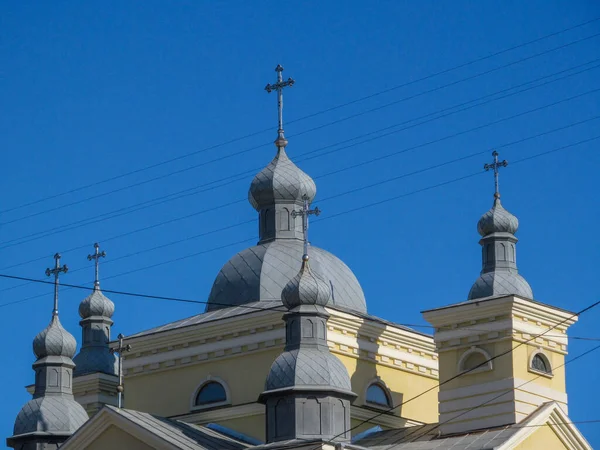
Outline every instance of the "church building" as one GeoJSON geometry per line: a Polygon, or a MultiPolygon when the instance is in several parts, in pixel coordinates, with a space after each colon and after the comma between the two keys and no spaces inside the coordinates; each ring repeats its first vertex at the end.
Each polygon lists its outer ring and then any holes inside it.
{"type": "Polygon", "coordinates": [[[283,127],[283,90],[295,81],[283,79],[281,66],[276,67],[277,81],[265,88],[278,96],[279,124],[275,157],[251,181],[247,200],[257,213],[259,235],[257,244],[234,255],[221,269],[209,291],[205,312],[116,340],[111,334],[115,304],[101,292],[98,268],[104,254],[96,243],[94,254],[87,257],[97,265],[93,292],[79,304],[82,341],[78,353],[75,338],[61,326],[58,314],[58,279],[67,266],[60,267],[60,254],[49,274],[55,277],[55,301],[50,324],[33,339],[35,384],[28,388],[33,397],[18,413],[8,446],[16,450],[282,449],[431,450],[455,449],[484,450],[586,449],[592,448],[569,418],[564,366],[568,347],[567,329],[577,320],[577,314],[537,301],[528,282],[518,273],[516,252],[518,221],[501,203],[497,182],[499,168],[507,164],[494,153],[494,162],[485,167],[495,172],[496,184],[492,207],[478,221],[483,265],[464,302],[424,311],[422,316],[435,328],[432,336],[369,314],[363,289],[353,272],[341,259],[308,241],[308,222],[319,210],[310,208],[317,191],[314,180],[289,159],[283,127]]]}

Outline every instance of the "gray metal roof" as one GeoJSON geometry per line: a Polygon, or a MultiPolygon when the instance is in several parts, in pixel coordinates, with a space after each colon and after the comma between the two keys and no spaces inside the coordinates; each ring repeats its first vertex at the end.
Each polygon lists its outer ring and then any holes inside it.
{"type": "Polygon", "coordinates": [[[507,427],[446,437],[437,437],[437,424],[428,424],[420,426],[389,430],[373,433],[353,443],[355,445],[373,450],[481,450],[491,450],[499,446],[520,430],[516,427],[507,427]]]}
{"type": "Polygon", "coordinates": [[[35,337],[33,341],[33,350],[38,359],[48,356],[63,356],[68,358],[72,358],[76,351],[76,340],[68,331],[63,328],[57,314],[53,314],[50,324],[35,337]]]}
{"type": "Polygon", "coordinates": [[[209,428],[164,418],[147,413],[124,409],[120,409],[107,405],[106,408],[141,427],[168,443],[179,449],[186,450],[236,450],[252,447],[248,444],[241,442],[209,428]]]}
{"type": "Polygon", "coordinates": [[[114,313],[115,308],[114,303],[103,294],[99,288],[95,288],[91,294],[82,301],[79,307],[79,313],[82,319],[84,319],[93,316],[104,316],[110,319],[114,313]]]}
{"type": "Polygon", "coordinates": [[[288,157],[284,147],[279,147],[277,154],[273,160],[261,171],[256,175],[251,184],[248,195],[249,201],[256,211],[280,201],[299,202],[303,201],[305,195],[310,203],[316,194],[316,186],[312,178],[296,166],[288,157]]]}
{"type": "Polygon", "coordinates": [[[47,396],[35,398],[29,401],[23,406],[16,419],[14,426],[14,437],[28,433],[41,432],[62,434],[66,433],[69,434],[73,433],[88,420],[88,415],[82,406],[74,400],[72,396],[57,395],[55,396],[47,396]]]}
{"type": "Polygon", "coordinates": [[[300,272],[292,279],[287,283],[282,292],[282,302],[288,309],[292,309],[301,305],[314,305],[325,306],[329,301],[331,297],[331,290],[329,284],[318,275],[311,270],[308,258],[305,254],[300,272]]]}
{"type": "Polygon", "coordinates": [[[498,271],[489,272],[482,274],[475,282],[471,288],[468,297],[469,300],[490,297],[499,297],[509,295],[517,295],[524,298],[533,299],[533,294],[532,289],[526,280],[522,276],[517,273],[506,271],[498,271]]]}
{"type": "Polygon", "coordinates": [[[265,386],[266,391],[289,387],[318,386],[324,386],[351,391],[350,377],[347,370],[341,361],[327,350],[308,348],[301,348],[295,350],[283,352],[273,363],[267,378],[265,386]]]}
{"type": "MultiPolygon", "coordinates": [[[[304,250],[302,241],[278,239],[274,241],[252,247],[240,252],[229,260],[217,275],[208,299],[207,311],[259,301],[264,302],[280,301],[282,290],[289,281],[297,275],[300,269],[304,250]]],[[[329,305],[343,306],[353,311],[366,313],[366,302],[361,286],[352,271],[338,258],[332,254],[312,245],[309,252],[311,257],[311,269],[329,283],[333,293],[329,305]]]]}
{"type": "Polygon", "coordinates": [[[483,214],[478,223],[477,229],[481,236],[485,236],[492,233],[499,232],[505,232],[515,234],[518,229],[519,222],[517,218],[503,207],[499,198],[495,198],[493,206],[490,210],[483,214]]]}

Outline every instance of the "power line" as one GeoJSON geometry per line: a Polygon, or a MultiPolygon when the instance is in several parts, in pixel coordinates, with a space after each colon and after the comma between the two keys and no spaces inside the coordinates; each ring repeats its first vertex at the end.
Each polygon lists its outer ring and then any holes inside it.
{"type": "MultiPolygon", "coordinates": [[[[435,390],[446,384],[478,369],[501,357],[508,355],[521,346],[529,343],[540,337],[545,335],[557,327],[569,321],[574,318],[583,314],[600,305],[600,300],[599,300],[566,318],[549,328],[543,333],[535,335],[528,339],[519,343],[513,347],[492,357],[469,369],[463,371],[412,397],[402,402],[395,406],[387,408],[367,419],[362,420],[357,424],[333,437],[332,441],[348,432],[350,432],[363,425],[370,422],[378,417],[389,413],[408,403],[421,397],[426,394],[435,390]]],[[[581,357],[600,347],[600,344],[591,350],[579,356],[581,357]]]]}
{"type": "MultiPolygon", "coordinates": [[[[463,82],[472,80],[508,67],[554,52],[599,36],[600,32],[542,52],[531,55],[512,62],[468,77],[462,78],[453,82],[424,91],[404,97],[398,100],[363,111],[308,129],[294,135],[290,135],[290,138],[302,135],[358,117],[410,100],[459,84],[463,82]]],[[[222,155],[216,158],[193,165],[145,180],[82,199],[73,202],[34,213],[4,222],[5,225],[9,224],[58,210],[67,207],[83,203],[91,200],[153,182],[157,181],[211,164],[225,160],[272,144],[272,142],[255,146],[226,155],[222,155]]]]}
{"type": "MultiPolygon", "coordinates": [[[[32,233],[28,235],[2,242],[0,249],[4,249],[36,240],[52,235],[72,230],[73,229],[92,224],[134,212],[145,208],[145,206],[138,206],[133,209],[126,207],[96,217],[92,220],[88,219],[84,219],[65,225],[55,227],[48,230],[32,233]]],[[[353,166],[352,168],[364,165],[370,162],[374,162],[395,155],[436,143],[441,141],[500,123],[514,118],[519,117],[548,108],[600,91],[600,87],[592,90],[532,109],[457,133],[406,149],[395,152],[388,156],[376,158],[353,166]]],[[[320,156],[333,153],[344,149],[370,142],[404,130],[400,129],[377,135],[369,139],[321,154],[320,156]]],[[[192,194],[187,194],[155,203],[160,204],[175,199],[214,189],[216,187],[211,187],[192,194]]],[[[241,198],[240,200],[232,202],[212,208],[209,211],[232,205],[247,200],[241,198]]],[[[148,200],[141,205],[147,205],[156,200],[148,200]]],[[[302,161],[315,158],[319,156],[311,156],[313,157],[301,159],[302,161]]],[[[392,126],[377,131],[381,131],[394,127],[392,126]]],[[[418,125],[429,122],[425,121],[416,125],[418,125]]],[[[219,181],[215,181],[207,184],[213,184],[219,181]]],[[[232,183],[229,182],[222,185],[222,186],[232,183]]],[[[346,169],[334,172],[338,173],[346,169]]],[[[165,197],[170,197],[174,194],[171,194],[165,197]]],[[[242,178],[240,178],[233,181],[238,181],[242,178]]]]}
{"type": "MultiPolygon", "coordinates": [[[[441,426],[479,408],[484,406],[489,403],[502,397],[507,394],[524,386],[536,380],[542,376],[537,374],[535,377],[529,380],[524,382],[517,386],[513,389],[506,390],[499,394],[486,401],[471,408],[457,415],[452,418],[445,421],[437,424],[432,428],[427,430],[427,432],[415,437],[411,442],[417,440],[423,436],[430,433],[441,426]]],[[[600,344],[590,349],[567,361],[562,364],[555,367],[557,369],[565,366],[599,349],[600,349],[600,344]]],[[[488,363],[485,361],[484,365],[488,363]]]]}
{"type": "MultiPolygon", "coordinates": [[[[287,122],[288,124],[295,123],[311,118],[354,104],[391,92],[395,90],[415,84],[474,64],[500,55],[559,35],[593,23],[599,21],[600,17],[592,19],[560,30],[489,54],[428,75],[423,77],[400,84],[348,102],[343,103],[336,106],[327,108],[287,122]]],[[[119,179],[170,163],[190,157],[207,151],[216,149],[272,130],[272,126],[271,127],[258,131],[195,151],[124,173],[72,189],[0,211],[0,214],[10,212],[60,197],[119,179]]]]}
{"type": "MultiPolygon", "coordinates": [[[[501,149],[525,142],[529,140],[567,129],[593,120],[597,120],[600,116],[592,116],[594,117],[571,123],[562,127],[555,128],[523,138],[518,140],[495,146],[491,149],[477,152],[422,169],[408,173],[403,174],[374,184],[351,190],[323,199],[319,202],[323,202],[368,188],[383,184],[403,178],[414,175],[480,155],[484,154],[493,149],[501,149]]],[[[104,242],[110,241],[154,228],[198,215],[205,212],[202,209],[200,212],[196,212],[161,222],[107,238],[100,239],[104,242]]],[[[243,222],[196,235],[183,240],[188,240],[221,231],[253,222],[253,219],[243,222]]],[[[370,160],[340,169],[315,177],[315,179],[339,173],[346,170],[370,163],[374,160],[370,160]]],[[[13,268],[42,260],[49,256],[45,255],[20,263],[10,265],[12,266],[1,268],[0,270],[4,270],[13,268]]],[[[376,158],[375,160],[384,159],[392,155],[404,152],[422,146],[420,145],[406,149],[376,158]]],[[[65,253],[89,247],[87,243],[70,249],[61,251],[61,253],[65,253]]],[[[1,292],[26,285],[22,284],[1,290],[1,292]]],[[[146,252],[159,248],[164,248],[167,244],[145,250],[146,252]]],[[[171,245],[181,242],[182,240],[176,240],[171,245]]],[[[130,257],[139,254],[139,252],[130,254],[130,257]]],[[[246,200],[244,199],[232,203],[238,203],[246,200]]],[[[129,256],[125,256],[117,259],[121,259],[129,256]]],[[[110,262],[115,261],[113,258],[110,262]]]]}
{"type": "MultiPolygon", "coordinates": [[[[371,207],[376,206],[405,197],[467,179],[483,173],[483,170],[464,176],[396,196],[331,215],[325,218],[316,220],[312,223],[318,222],[354,212],[371,207]]],[[[109,279],[118,277],[167,264],[187,259],[214,251],[220,250],[228,247],[250,242],[255,241],[256,237],[249,237],[249,238],[228,244],[182,256],[177,258],[142,267],[104,278],[109,279]]],[[[595,137],[586,139],[570,144],[542,152],[532,156],[519,159],[512,162],[511,167],[519,163],[550,154],[596,140],[600,139],[600,135],[595,137]]],[[[42,294],[11,302],[0,304],[0,307],[20,303],[43,296],[42,294]]],[[[142,250],[128,256],[134,256],[135,254],[144,253],[151,250],[142,250]]],[[[185,241],[190,239],[182,239],[185,241]]],[[[206,233],[209,234],[214,231],[206,233]]],[[[215,232],[220,230],[214,230],[215,232]]]]}

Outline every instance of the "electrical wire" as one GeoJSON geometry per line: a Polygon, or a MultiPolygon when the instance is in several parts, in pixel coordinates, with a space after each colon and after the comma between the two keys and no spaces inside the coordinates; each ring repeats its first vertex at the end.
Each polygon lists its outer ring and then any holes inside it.
{"type": "MultiPolygon", "coordinates": [[[[410,100],[468,81],[469,81],[532,59],[554,52],[599,36],[600,32],[596,34],[579,39],[548,50],[543,51],[477,74],[466,77],[444,85],[404,97],[398,100],[347,116],[303,131],[289,136],[291,138],[319,130],[352,119],[410,100]]],[[[273,144],[269,142],[215,158],[155,177],[138,182],[66,204],[23,216],[3,223],[5,225],[17,222],[61,209],[67,207],[79,204],[111,194],[116,193],[183,173],[237,156],[244,154],[249,152],[273,144]]]]}
{"type": "MultiPolygon", "coordinates": [[[[421,173],[487,153],[493,149],[487,149],[482,151],[474,153],[415,171],[377,182],[369,185],[354,189],[349,190],[321,200],[320,203],[324,202],[359,191],[384,184],[421,173]]],[[[136,252],[111,260],[110,262],[144,253],[204,236],[254,222],[254,218],[246,221],[202,233],[172,242],[136,252]]],[[[529,140],[556,132],[600,118],[600,116],[593,116],[593,117],[569,124],[565,126],[556,128],[514,141],[492,147],[496,150],[509,147],[529,140]]],[[[147,226],[140,229],[118,235],[115,237],[120,237],[130,235],[138,231],[144,231],[165,223],[163,223],[147,226]]],[[[46,258],[46,255],[24,263],[16,264],[0,269],[4,270],[46,258]]],[[[0,290],[2,292],[18,288],[27,285],[27,282],[0,290]]],[[[65,253],[82,248],[86,248],[88,244],[73,248],[59,253],[65,253]]],[[[102,239],[102,242],[113,240],[115,236],[110,238],[102,239]]],[[[339,173],[341,169],[329,173],[339,173]]],[[[197,214],[194,213],[183,217],[188,217],[197,214]]],[[[168,222],[174,221],[179,219],[172,219],[168,222]]]]}
{"type": "MultiPolygon", "coordinates": [[[[556,324],[550,327],[543,333],[532,336],[531,338],[518,343],[513,347],[492,357],[469,369],[463,371],[437,384],[402,402],[395,406],[387,408],[367,419],[362,420],[357,424],[345,430],[332,438],[332,441],[381,416],[389,413],[419,398],[428,393],[440,388],[440,387],[476,370],[481,367],[485,366],[491,362],[509,354],[518,348],[531,342],[540,337],[542,337],[557,327],[566,323],[576,317],[588,312],[600,304],[600,300],[587,306],[581,310],[564,319],[556,324]]],[[[600,344],[591,350],[579,356],[582,357],[599,348],[600,344]]],[[[317,450],[321,447],[314,447],[317,450]]],[[[573,358],[570,362],[577,359],[573,358]]]]}
{"type": "MultiPolygon", "coordinates": [[[[383,128],[328,145],[299,155],[301,157],[319,152],[318,156],[307,158],[300,158],[298,162],[312,159],[330,154],[353,146],[349,146],[326,153],[319,153],[320,151],[376,134],[423,119],[430,118],[430,119],[408,126],[394,132],[376,137],[378,139],[443,118],[500,100],[568,78],[600,67],[597,65],[536,85],[473,105],[465,106],[472,103],[517,89],[588,65],[600,61],[600,57],[539,78],[464,102],[383,128]],[[453,111],[455,108],[464,108],[453,111]],[[439,114],[450,111],[446,114],[439,114]]],[[[164,203],[160,200],[166,199],[170,201],[222,187],[241,180],[240,176],[260,170],[260,167],[197,186],[163,196],[144,202],[153,206],[164,203]],[[212,186],[210,189],[196,191],[199,187],[212,186]],[[226,183],[213,186],[216,182],[231,180],[226,183]],[[178,194],[190,193],[185,195],[178,194]]],[[[163,176],[155,178],[82,199],[63,205],[51,208],[4,222],[3,225],[8,225],[19,221],[90,201],[107,195],[125,190],[150,182],[160,180],[163,176]]],[[[210,161],[196,166],[189,166],[181,170],[186,171],[211,163],[210,161]]],[[[132,206],[121,208],[116,211],[128,210],[132,206]]],[[[251,148],[242,152],[249,151],[260,147],[251,148]]],[[[372,141],[368,140],[356,145],[372,141]]],[[[212,161],[220,161],[222,157],[212,161]]],[[[182,173],[178,171],[173,174],[182,173]]],[[[141,209],[137,207],[134,211],[141,209]]]]}
{"type": "MultiPolygon", "coordinates": [[[[2,242],[0,249],[5,249],[47,237],[52,235],[61,233],[84,226],[100,222],[134,212],[142,209],[146,209],[147,204],[151,201],[144,202],[144,206],[139,206],[131,210],[127,207],[102,215],[80,220],[66,225],[58,226],[43,231],[32,233],[28,235],[2,242]],[[110,217],[102,217],[108,214],[110,217]]],[[[449,138],[454,137],[487,127],[518,117],[529,114],[598,92],[600,88],[597,88],[538,107],[479,126],[422,144],[392,153],[395,155],[436,143],[449,138]]],[[[366,140],[337,149],[323,154],[330,154],[348,148],[376,140],[404,130],[401,129],[378,135],[366,140]]],[[[242,199],[232,202],[212,208],[207,211],[212,211],[238,203],[245,201],[245,199],[242,199]]],[[[351,168],[362,166],[371,162],[375,162],[392,156],[379,157],[353,166],[351,168]]],[[[193,194],[187,194],[176,198],[180,198],[193,194]]],[[[304,160],[315,158],[315,155],[311,158],[304,158],[304,160]]],[[[338,173],[344,170],[339,170],[333,173],[338,173]]],[[[204,191],[213,189],[215,187],[203,190],[204,191]]],[[[155,204],[165,203],[162,201],[155,204]]]]}
{"type": "MultiPolygon", "coordinates": [[[[592,19],[528,41],[489,54],[428,75],[417,79],[413,80],[376,92],[372,94],[331,107],[310,114],[287,122],[288,124],[295,123],[308,119],[376,97],[393,91],[408,86],[445,74],[500,55],[559,35],[596,22],[600,20],[600,16],[592,19]]],[[[216,149],[272,130],[272,127],[264,129],[189,153],[172,158],[121,174],[114,176],[66,191],[0,211],[0,215],[30,206],[103,184],[170,163],[184,159],[207,151],[216,149]]]]}
{"type": "MultiPolygon", "coordinates": [[[[318,222],[351,213],[368,208],[376,206],[405,197],[467,179],[486,172],[478,171],[470,174],[430,186],[368,204],[337,213],[312,222],[318,222]]],[[[225,248],[247,243],[251,241],[255,241],[256,237],[250,237],[246,239],[186,255],[173,259],[141,267],[105,278],[106,279],[114,278],[172,263],[180,261],[225,248]]],[[[540,157],[596,140],[600,139],[600,135],[586,139],[570,144],[538,153],[534,155],[516,160],[511,163],[511,166],[540,157]]],[[[24,302],[36,298],[42,297],[45,294],[41,294],[16,301],[0,304],[1,307],[24,302]]],[[[141,250],[127,257],[146,252],[149,250],[141,250]]],[[[386,182],[385,180],[379,183],[386,182]]]]}
{"type": "MultiPolygon", "coordinates": [[[[536,375],[535,377],[522,383],[514,388],[506,390],[484,402],[473,407],[443,422],[437,424],[433,427],[426,431],[428,432],[418,435],[409,442],[413,442],[430,433],[434,430],[445,424],[455,420],[460,417],[492,402],[515,390],[517,390],[541,377],[541,375],[536,375]]],[[[570,359],[562,364],[553,368],[556,369],[561,368],[599,349],[600,349],[600,344],[570,359]]],[[[410,437],[413,433],[412,433],[404,437],[410,437]]]]}

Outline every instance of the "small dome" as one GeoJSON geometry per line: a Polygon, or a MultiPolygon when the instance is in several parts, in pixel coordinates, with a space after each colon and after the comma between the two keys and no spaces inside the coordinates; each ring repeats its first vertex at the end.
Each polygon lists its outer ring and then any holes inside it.
{"type": "Polygon", "coordinates": [[[287,283],[282,292],[282,301],[286,308],[291,309],[301,305],[312,305],[325,306],[328,302],[331,296],[331,290],[328,284],[318,275],[313,272],[310,268],[307,255],[303,256],[303,262],[299,273],[287,283]]]}
{"type": "Polygon", "coordinates": [[[91,294],[82,301],[79,307],[79,315],[84,319],[93,316],[102,316],[111,318],[114,313],[115,307],[113,302],[105,296],[102,293],[99,288],[95,288],[91,294]]]}
{"type": "Polygon", "coordinates": [[[62,396],[47,396],[35,398],[26,403],[17,416],[14,426],[14,434],[15,436],[27,433],[38,432],[42,432],[60,434],[72,434],[86,422],[89,417],[84,408],[77,402],[74,399],[62,396]]]}
{"type": "Polygon", "coordinates": [[[333,354],[316,349],[303,348],[284,352],[273,362],[266,381],[265,389],[266,391],[294,386],[321,386],[351,391],[351,383],[347,369],[339,359],[333,354]]]}
{"type": "Polygon", "coordinates": [[[504,232],[512,234],[515,234],[518,228],[519,223],[517,218],[505,209],[503,207],[499,198],[495,198],[493,207],[481,217],[478,223],[478,231],[481,236],[485,236],[497,232],[504,232]]]}
{"type": "Polygon", "coordinates": [[[509,271],[493,271],[482,274],[473,285],[469,293],[468,299],[471,300],[488,297],[499,297],[509,295],[515,295],[529,299],[533,299],[533,293],[531,288],[527,281],[522,276],[517,273],[509,271]]]}
{"type": "MultiPolygon", "coordinates": [[[[301,267],[301,259],[304,252],[302,240],[276,240],[245,249],[232,257],[222,268],[216,278],[209,296],[206,311],[210,311],[260,301],[272,306],[274,302],[281,302],[283,288],[292,279],[297,276],[301,267]]],[[[310,246],[310,268],[312,273],[321,277],[331,287],[331,296],[328,306],[338,306],[362,313],[367,313],[365,297],[360,284],[350,268],[336,256],[316,246],[310,246]]]]}
{"type": "Polygon", "coordinates": [[[50,324],[35,337],[33,343],[33,349],[36,356],[39,359],[49,356],[61,356],[71,358],[75,355],[76,349],[76,340],[70,333],[63,328],[59,320],[58,315],[53,315],[50,324]]]}
{"type": "Polygon", "coordinates": [[[99,346],[83,347],[73,360],[75,364],[74,375],[79,376],[88,373],[100,372],[114,375],[118,375],[118,361],[116,356],[110,352],[110,350],[107,343],[106,346],[99,346]]]}
{"type": "Polygon", "coordinates": [[[284,148],[280,147],[274,159],[260,172],[256,175],[251,184],[248,195],[249,201],[256,211],[273,204],[276,201],[302,202],[305,195],[311,203],[316,194],[316,186],[313,180],[290,160],[286,153],[284,148]]]}

